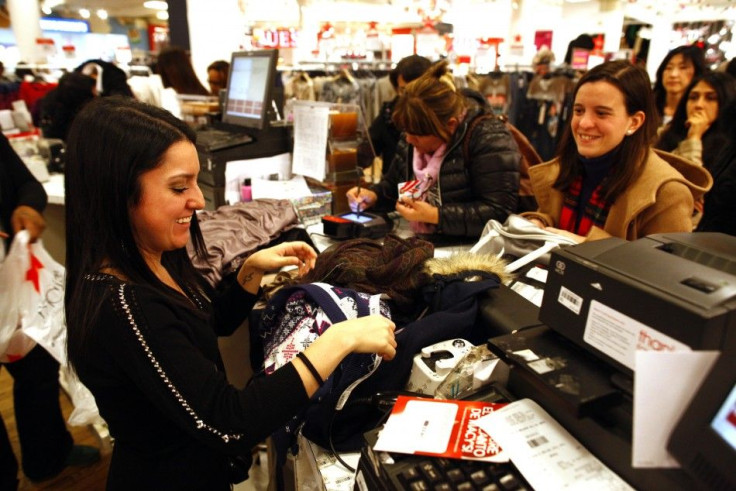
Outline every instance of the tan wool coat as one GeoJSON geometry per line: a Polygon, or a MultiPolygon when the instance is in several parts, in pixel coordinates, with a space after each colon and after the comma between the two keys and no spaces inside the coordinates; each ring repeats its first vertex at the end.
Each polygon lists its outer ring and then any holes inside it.
{"type": "MultiPolygon", "coordinates": [[[[704,168],[673,154],[657,150],[651,150],[641,175],[612,204],[603,228],[593,227],[585,240],[593,240],[613,236],[632,241],[651,234],[673,232],[691,232],[693,228],[692,217],[694,200],[701,198],[712,185],[712,177],[704,168]]],[[[552,187],[559,174],[559,158],[530,168],[530,176],[533,190],[539,206],[538,211],[525,213],[527,218],[538,218],[548,226],[558,227],[563,203],[563,192],[552,187]]]]}

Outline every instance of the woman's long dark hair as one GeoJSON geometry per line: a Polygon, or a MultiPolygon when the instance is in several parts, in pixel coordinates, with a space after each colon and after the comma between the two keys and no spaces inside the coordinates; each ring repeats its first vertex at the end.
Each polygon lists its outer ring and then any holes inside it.
{"type": "Polygon", "coordinates": [[[686,89],[681,99],[670,123],[655,145],[659,149],[670,151],[676,149],[680,142],[687,138],[688,130],[686,125],[687,119],[687,104],[690,93],[701,80],[714,89],[718,98],[718,114],[716,118],[702,137],[703,149],[702,157],[704,164],[713,162],[725,144],[730,138],[730,134],[724,133],[730,129],[724,122],[723,110],[732,100],[736,99],[736,79],[724,72],[707,72],[702,75],[694,77],[686,89]]]}
{"type": "MultiPolygon", "coordinates": [[[[188,304],[164,286],[147,265],[138,249],[129,217],[130,210],[141,200],[140,176],[161,164],[164,154],[175,143],[183,141],[195,142],[195,134],[186,124],[165,110],[123,96],[112,96],[93,100],[75,118],[68,137],[68,159],[65,170],[66,249],[66,274],[65,307],[68,335],[67,351],[70,364],[76,369],[85,356],[85,351],[99,304],[94,303],[88,293],[89,283],[84,280],[85,275],[92,274],[109,265],[115,268],[131,282],[151,286],[171,296],[172,300],[188,304]]],[[[197,285],[197,275],[186,251],[186,248],[163,253],[162,263],[176,279],[197,285]]],[[[191,238],[196,254],[205,256],[204,242],[195,215],[191,223],[191,238]]]]}
{"type": "Polygon", "coordinates": [[[158,56],[156,66],[157,72],[161,77],[164,88],[172,87],[179,94],[211,95],[208,89],[201,83],[194,70],[188,53],[179,47],[172,46],[162,49],[158,56]]]}
{"type": "Polygon", "coordinates": [[[687,60],[691,61],[694,67],[694,77],[702,75],[706,70],[705,55],[703,49],[697,46],[692,45],[680,46],[669,51],[658,67],[653,90],[655,98],[655,104],[660,121],[664,116],[664,108],[666,100],[666,92],[663,82],[663,76],[666,66],[675,55],[681,54],[687,60]]]}
{"type": "MultiPolygon", "coordinates": [[[[614,163],[609,177],[602,185],[603,198],[608,201],[614,201],[641,172],[657,129],[657,121],[651,89],[650,78],[645,70],[624,60],[618,60],[600,64],[584,74],[576,85],[572,95],[573,102],[580,88],[587,83],[605,81],[616,87],[623,95],[627,114],[632,115],[641,110],[645,116],[642,126],[632,134],[625,137],[613,155],[614,163]]],[[[565,191],[581,172],[582,167],[570,124],[568,124],[560,141],[560,173],[553,187],[565,191]]]]}

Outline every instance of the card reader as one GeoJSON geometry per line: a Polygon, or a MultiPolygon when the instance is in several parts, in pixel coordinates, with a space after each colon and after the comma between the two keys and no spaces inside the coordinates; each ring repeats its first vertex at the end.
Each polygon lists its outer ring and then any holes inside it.
{"type": "Polygon", "coordinates": [[[368,238],[380,238],[385,236],[392,228],[388,220],[381,216],[363,212],[359,214],[352,212],[339,215],[326,215],[322,217],[323,233],[335,239],[368,238]]]}

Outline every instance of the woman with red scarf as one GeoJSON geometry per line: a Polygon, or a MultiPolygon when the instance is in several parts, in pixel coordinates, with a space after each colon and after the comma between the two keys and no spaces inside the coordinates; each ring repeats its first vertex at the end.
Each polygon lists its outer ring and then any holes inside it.
{"type": "Polygon", "coordinates": [[[604,238],[612,236],[632,240],[655,233],[693,231],[691,218],[694,200],[701,197],[712,186],[712,178],[703,168],[679,157],[650,148],[657,131],[657,119],[649,76],[643,69],[623,60],[600,64],[582,76],[573,93],[573,114],[562,138],[557,157],[551,161],[530,168],[530,179],[540,209],[523,215],[542,226],[572,237],[579,242],[604,238]]]}

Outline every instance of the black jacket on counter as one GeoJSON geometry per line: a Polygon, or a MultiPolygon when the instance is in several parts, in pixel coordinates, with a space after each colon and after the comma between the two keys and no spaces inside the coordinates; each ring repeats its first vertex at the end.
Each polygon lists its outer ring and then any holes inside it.
{"type": "MultiPolygon", "coordinates": [[[[477,239],[488,220],[493,219],[503,222],[508,215],[516,211],[519,191],[519,172],[520,152],[512,136],[503,122],[495,118],[486,118],[472,130],[468,151],[468,163],[463,157],[463,140],[472,120],[484,113],[480,108],[470,108],[449,143],[441,166],[437,185],[439,200],[439,221],[437,232],[446,235],[467,237],[477,239]]],[[[398,196],[398,183],[412,179],[413,147],[402,137],[398,144],[395,156],[388,173],[371,189],[378,194],[377,210],[393,210],[398,196]]]]}

